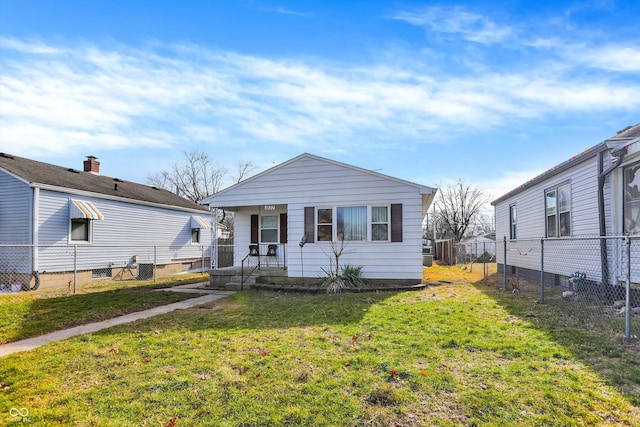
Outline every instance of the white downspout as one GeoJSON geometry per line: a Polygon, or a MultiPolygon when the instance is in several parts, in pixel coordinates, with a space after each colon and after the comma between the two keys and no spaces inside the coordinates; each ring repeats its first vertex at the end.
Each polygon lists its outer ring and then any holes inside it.
{"type": "Polygon", "coordinates": [[[32,224],[30,232],[31,234],[30,238],[32,246],[32,271],[38,271],[39,262],[38,257],[39,231],[39,216],[40,188],[36,187],[33,190],[33,196],[31,201],[31,205],[32,224]]]}

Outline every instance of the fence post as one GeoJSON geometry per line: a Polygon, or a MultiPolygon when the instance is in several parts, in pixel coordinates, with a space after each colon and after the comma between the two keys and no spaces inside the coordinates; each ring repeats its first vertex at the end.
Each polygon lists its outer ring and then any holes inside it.
{"type": "Polygon", "coordinates": [[[625,237],[626,243],[626,261],[627,269],[626,292],[626,299],[625,304],[626,308],[625,317],[625,337],[626,341],[630,341],[631,337],[631,294],[630,296],[631,284],[631,240],[628,236],[625,237]]]}
{"type": "Polygon", "coordinates": [[[540,243],[540,254],[541,258],[540,275],[540,304],[544,304],[545,295],[544,292],[544,240],[545,239],[541,238],[540,243]]]}
{"type": "Polygon", "coordinates": [[[504,275],[503,282],[503,290],[506,290],[507,286],[507,245],[506,236],[503,236],[503,255],[504,253],[503,262],[503,277],[504,275]]]}
{"type": "Polygon", "coordinates": [[[483,280],[486,280],[487,278],[487,271],[486,248],[486,242],[483,242],[483,280]]]}
{"type": "Polygon", "coordinates": [[[77,274],[77,245],[74,245],[74,259],[73,286],[73,293],[76,294],[77,274]]]}

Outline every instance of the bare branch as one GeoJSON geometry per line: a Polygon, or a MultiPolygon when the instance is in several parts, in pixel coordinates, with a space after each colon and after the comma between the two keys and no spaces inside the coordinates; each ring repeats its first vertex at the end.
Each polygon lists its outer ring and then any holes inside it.
{"type": "Polygon", "coordinates": [[[454,235],[457,241],[461,240],[472,223],[481,213],[482,208],[489,200],[487,195],[480,189],[465,183],[459,178],[456,183],[450,186],[440,189],[434,202],[436,210],[436,220],[443,231],[451,231],[454,235]]]}

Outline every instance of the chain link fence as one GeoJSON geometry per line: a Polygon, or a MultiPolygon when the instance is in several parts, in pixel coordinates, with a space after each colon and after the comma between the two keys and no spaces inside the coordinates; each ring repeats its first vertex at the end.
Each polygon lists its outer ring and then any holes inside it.
{"type": "MultiPolygon", "coordinates": [[[[53,245],[10,245],[2,244],[0,248],[0,293],[59,288],[66,288],[69,293],[76,293],[80,287],[93,285],[102,281],[144,281],[155,283],[158,277],[190,272],[200,272],[204,274],[211,268],[212,247],[199,245],[179,246],[149,246],[53,245]]],[[[233,263],[233,246],[226,243],[219,248],[222,264],[233,263]]]]}
{"type": "Polygon", "coordinates": [[[535,296],[541,304],[553,304],[563,313],[586,325],[618,335],[623,334],[626,340],[636,338],[640,333],[640,237],[619,236],[502,240],[496,252],[498,266],[497,285],[516,294],[535,296]]]}
{"type": "Polygon", "coordinates": [[[471,272],[473,272],[475,268],[483,268],[483,276],[485,280],[489,277],[490,265],[495,265],[496,261],[496,241],[489,241],[467,240],[467,241],[456,244],[455,251],[455,264],[462,266],[463,269],[467,269],[471,272]]]}

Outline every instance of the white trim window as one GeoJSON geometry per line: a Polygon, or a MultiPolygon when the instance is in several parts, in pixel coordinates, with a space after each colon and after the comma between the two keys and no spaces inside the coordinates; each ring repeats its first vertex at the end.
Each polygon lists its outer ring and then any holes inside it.
{"type": "Polygon", "coordinates": [[[69,237],[71,242],[90,242],[91,232],[91,220],[84,218],[70,218],[70,232],[69,237]]]}
{"type": "Polygon", "coordinates": [[[569,183],[567,183],[545,190],[545,205],[546,227],[546,237],[560,237],[571,236],[571,188],[569,183]]]}
{"type": "Polygon", "coordinates": [[[623,178],[623,185],[624,189],[623,202],[623,211],[624,233],[632,235],[640,233],[640,162],[624,167],[623,178]]]}
{"type": "Polygon", "coordinates": [[[352,241],[367,241],[367,206],[355,206],[353,207],[336,207],[336,224],[337,240],[352,241]]]}
{"type": "Polygon", "coordinates": [[[104,216],[95,205],[93,202],[73,199],[69,199],[69,224],[68,241],[71,243],[92,243],[93,227],[93,221],[100,220],[104,220],[104,216]]]}
{"type": "Polygon", "coordinates": [[[198,228],[192,228],[191,231],[191,243],[197,244],[195,243],[200,243],[201,234],[200,231],[202,229],[198,228]]]}
{"type": "Polygon", "coordinates": [[[509,212],[510,234],[510,239],[516,239],[517,237],[517,211],[515,203],[514,205],[509,205],[509,212]]]}
{"type": "Polygon", "coordinates": [[[316,208],[316,233],[318,241],[330,241],[334,240],[341,241],[381,241],[388,242],[390,234],[390,211],[389,206],[340,206],[333,208],[316,208]]]}
{"type": "Polygon", "coordinates": [[[278,243],[279,229],[279,219],[278,215],[260,215],[260,243],[278,243]]]}
{"type": "Polygon", "coordinates": [[[333,241],[333,209],[329,208],[318,208],[317,211],[317,241],[333,241]]]}
{"type": "Polygon", "coordinates": [[[390,218],[388,206],[371,206],[371,241],[389,241],[389,222],[390,218]]]}

